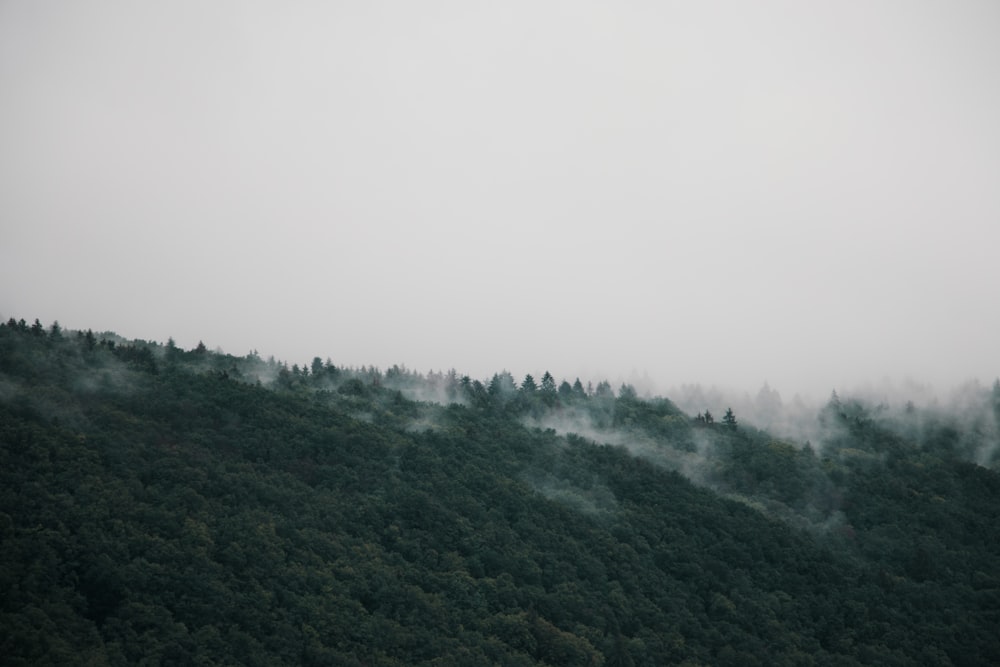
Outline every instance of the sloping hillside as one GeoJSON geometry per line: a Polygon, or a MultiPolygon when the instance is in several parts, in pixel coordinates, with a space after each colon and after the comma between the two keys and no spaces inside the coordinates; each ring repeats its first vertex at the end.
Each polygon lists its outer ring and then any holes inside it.
{"type": "Polygon", "coordinates": [[[963,424],[937,421],[918,430],[852,401],[832,402],[820,416],[830,428],[827,443],[786,443],[734,420],[710,422],[683,414],[667,400],[641,400],[627,387],[559,385],[547,373],[537,385],[500,373],[484,383],[451,373],[422,375],[402,369],[348,369],[317,359],[307,368],[139,341],[11,321],[0,326],[0,650],[7,664],[606,665],[950,665],[1000,664],[1000,475],[965,460],[963,424]]]}

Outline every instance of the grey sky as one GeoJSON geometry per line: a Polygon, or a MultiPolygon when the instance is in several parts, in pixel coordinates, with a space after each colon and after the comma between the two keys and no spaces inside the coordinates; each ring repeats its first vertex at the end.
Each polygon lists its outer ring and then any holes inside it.
{"type": "Polygon", "coordinates": [[[1000,374],[1000,39],[1000,5],[992,0],[821,2],[159,2],[2,1],[0,5],[0,315],[116,330],[123,335],[249,351],[302,363],[316,355],[349,365],[401,363],[418,370],[457,368],[479,378],[501,369],[612,381],[646,373],[662,388],[693,381],[755,389],[766,380],[787,396],[894,376],[948,384],[1000,374]]]}

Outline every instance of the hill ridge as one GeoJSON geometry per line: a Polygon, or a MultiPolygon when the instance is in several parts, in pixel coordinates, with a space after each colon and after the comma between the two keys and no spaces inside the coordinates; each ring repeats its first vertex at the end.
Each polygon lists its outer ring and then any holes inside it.
{"type": "Polygon", "coordinates": [[[404,370],[345,369],[321,361],[307,369],[246,357],[45,327],[0,323],[0,509],[2,649],[12,664],[87,663],[444,665],[861,664],[986,664],[1000,662],[1000,567],[994,527],[1000,511],[1000,475],[968,461],[970,437],[991,435],[986,425],[949,422],[918,411],[922,428],[848,398],[823,408],[829,441],[799,447],[742,423],[691,418],[666,399],[643,400],[627,390],[564,391],[549,375],[532,391],[499,372],[489,383],[447,374],[432,379],[404,370]]]}

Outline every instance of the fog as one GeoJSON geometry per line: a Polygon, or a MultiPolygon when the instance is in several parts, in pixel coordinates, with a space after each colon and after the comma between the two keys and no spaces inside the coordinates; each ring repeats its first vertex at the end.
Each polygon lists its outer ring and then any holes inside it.
{"type": "Polygon", "coordinates": [[[685,385],[724,386],[754,397],[765,381],[789,404],[796,395],[824,401],[832,389],[887,382],[944,388],[1000,376],[997,244],[1000,240],[1000,40],[1000,5],[987,1],[844,3],[344,2],[84,3],[0,2],[0,317],[22,317],[194,347],[199,341],[238,356],[254,349],[294,364],[328,356],[336,365],[449,369],[481,379],[508,368],[516,379],[548,370],[559,379],[643,381],[653,393],[685,385]]]}

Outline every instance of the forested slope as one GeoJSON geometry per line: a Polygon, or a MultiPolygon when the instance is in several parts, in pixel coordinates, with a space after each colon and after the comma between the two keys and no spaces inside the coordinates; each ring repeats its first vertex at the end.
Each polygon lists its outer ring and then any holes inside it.
{"type": "Polygon", "coordinates": [[[140,341],[11,321],[0,326],[0,650],[6,664],[609,665],[973,665],[1000,664],[1000,475],[967,460],[971,441],[978,452],[996,432],[979,424],[880,415],[877,409],[846,400],[832,401],[820,415],[829,436],[821,443],[785,443],[734,419],[717,423],[684,415],[666,399],[640,400],[629,387],[558,385],[550,375],[517,383],[504,372],[483,383],[456,375],[342,368],[316,359],[308,368],[140,341]]]}

